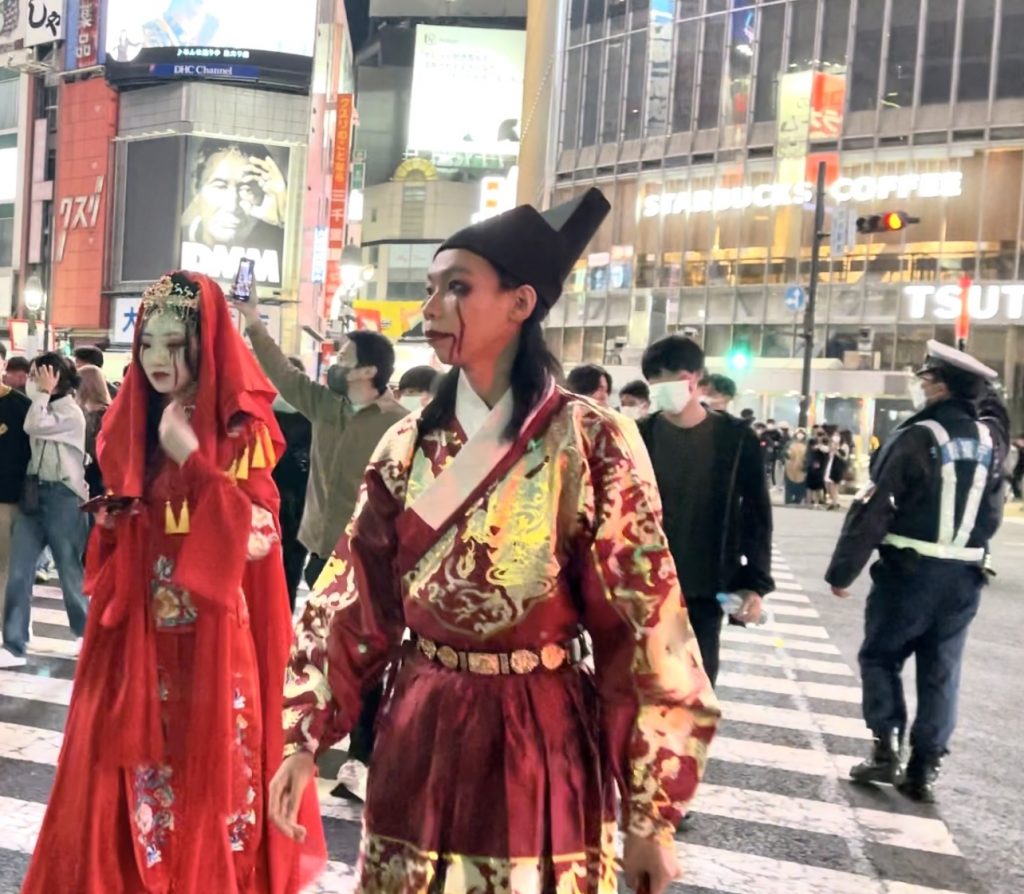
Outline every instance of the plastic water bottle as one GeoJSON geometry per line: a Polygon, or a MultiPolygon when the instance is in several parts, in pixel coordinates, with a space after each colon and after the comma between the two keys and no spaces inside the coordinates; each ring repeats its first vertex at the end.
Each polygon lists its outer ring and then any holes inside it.
{"type": "MultiPolygon", "coordinates": [[[[742,607],[744,603],[744,599],[740,594],[734,593],[718,593],[716,597],[724,612],[728,616],[736,614],[742,607]]],[[[761,619],[753,626],[763,626],[770,622],[770,611],[766,608],[762,608],[761,619]]]]}

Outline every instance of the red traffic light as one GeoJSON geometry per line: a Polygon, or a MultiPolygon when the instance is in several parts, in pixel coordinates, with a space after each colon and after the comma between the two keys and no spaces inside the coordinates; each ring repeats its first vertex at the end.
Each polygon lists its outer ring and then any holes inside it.
{"type": "Polygon", "coordinates": [[[909,224],[919,223],[920,219],[911,216],[901,211],[892,211],[858,218],[856,222],[857,232],[864,234],[903,231],[909,224]]]}

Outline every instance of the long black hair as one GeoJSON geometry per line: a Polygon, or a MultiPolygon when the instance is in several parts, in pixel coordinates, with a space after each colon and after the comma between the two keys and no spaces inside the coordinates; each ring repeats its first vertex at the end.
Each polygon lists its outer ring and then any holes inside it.
{"type": "MultiPolygon", "coordinates": [[[[504,440],[511,442],[517,438],[525,421],[544,396],[550,378],[559,376],[561,371],[560,363],[547,346],[543,334],[542,321],[548,310],[538,302],[533,312],[522,325],[517,352],[511,370],[511,386],[513,397],[513,410],[511,418],[502,436],[504,440]]],[[[455,417],[460,368],[454,366],[442,379],[433,400],[422,412],[419,422],[420,437],[448,427],[455,417]]],[[[526,285],[493,263],[502,291],[510,291],[526,285]]]]}

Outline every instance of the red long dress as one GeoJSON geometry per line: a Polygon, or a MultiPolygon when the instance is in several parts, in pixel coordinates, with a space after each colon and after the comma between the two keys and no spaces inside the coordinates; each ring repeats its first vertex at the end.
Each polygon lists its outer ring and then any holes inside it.
{"type": "Polygon", "coordinates": [[[202,353],[202,361],[192,422],[201,446],[182,467],[158,453],[147,457],[145,421],[149,390],[140,367],[134,365],[104,424],[99,453],[107,485],[116,494],[140,498],[138,514],[121,514],[111,531],[98,527],[90,547],[87,582],[90,612],[53,791],[23,892],[35,894],[295,894],[315,876],[326,859],[313,786],[303,804],[303,820],[313,835],[302,849],[271,828],[265,813],[266,789],[282,753],[281,682],[292,632],[277,524],[278,497],[270,475],[281,439],[270,409],[272,392],[232,325],[219,287],[199,276],[203,286],[201,313],[202,353]],[[146,478],[147,462],[159,464],[146,478]]]}

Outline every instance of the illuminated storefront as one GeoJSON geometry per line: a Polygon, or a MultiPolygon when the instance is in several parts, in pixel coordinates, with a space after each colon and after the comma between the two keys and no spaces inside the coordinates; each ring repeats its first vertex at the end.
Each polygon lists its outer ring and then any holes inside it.
{"type": "Polygon", "coordinates": [[[598,362],[637,352],[662,333],[693,330],[710,356],[724,358],[737,343],[749,347],[760,381],[772,381],[771,369],[803,355],[802,315],[786,305],[786,289],[809,284],[815,173],[826,165],[826,230],[838,238],[825,240],[814,341],[814,356],[850,372],[840,392],[900,398],[901,377],[889,374],[919,362],[929,337],[952,343],[963,278],[970,278],[971,350],[1001,373],[1013,399],[1024,385],[1024,273],[1022,263],[1024,180],[1024,72],[1008,39],[1017,25],[1007,6],[1001,16],[933,1],[922,16],[920,0],[787,0],[758,4],[741,0],[695,0],[633,4],[573,0],[564,23],[563,87],[551,202],[558,203],[597,185],[607,194],[614,208],[549,321],[548,339],[565,363],[598,362]],[[920,220],[898,233],[859,235],[852,231],[856,217],[898,210],[920,220]],[[938,40],[945,33],[959,34],[956,51],[938,40]]]}

